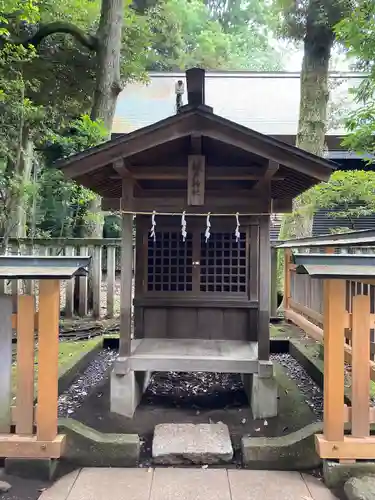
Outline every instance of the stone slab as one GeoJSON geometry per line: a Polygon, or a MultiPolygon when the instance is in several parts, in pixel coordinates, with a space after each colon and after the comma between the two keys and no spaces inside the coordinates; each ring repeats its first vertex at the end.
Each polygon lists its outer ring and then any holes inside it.
{"type": "Polygon", "coordinates": [[[228,470],[228,475],[231,494],[231,500],[264,500],[268,499],[287,500],[309,500],[312,498],[306,485],[300,473],[296,472],[277,471],[265,471],[253,470],[249,471],[239,470],[228,470]]]}
{"type": "Polygon", "coordinates": [[[375,500],[375,476],[365,476],[360,478],[354,477],[350,479],[345,483],[344,490],[348,500],[375,500]]]}
{"type": "Polygon", "coordinates": [[[295,470],[307,470],[320,466],[321,461],[315,450],[315,446],[314,435],[322,431],[322,422],[317,422],[309,425],[295,432],[279,437],[252,437],[244,436],[241,440],[242,458],[244,467],[262,469],[295,470]]]}
{"type": "Polygon", "coordinates": [[[39,500],[66,500],[68,497],[79,475],[80,471],[76,470],[64,476],[57,481],[49,488],[43,492],[39,498],[39,500]]]}
{"type": "Polygon", "coordinates": [[[185,469],[167,468],[165,469],[155,469],[153,483],[150,500],[231,500],[229,485],[227,475],[226,469],[185,469]]]}
{"type": "Polygon", "coordinates": [[[124,434],[102,433],[85,425],[78,421],[70,419],[59,419],[59,432],[66,435],[66,443],[63,458],[78,467],[88,467],[92,466],[101,467],[137,466],[140,453],[140,440],[138,434],[124,434]]]}
{"type": "Polygon", "coordinates": [[[326,486],[323,481],[316,478],[308,474],[302,474],[303,480],[304,480],[311,495],[314,500],[337,500],[337,498],[326,486]]]}
{"type": "Polygon", "coordinates": [[[343,487],[346,481],[353,477],[361,477],[371,475],[375,475],[375,462],[371,461],[355,462],[357,463],[349,464],[341,463],[327,460],[323,460],[323,475],[326,485],[330,488],[339,488],[343,487]]]}
{"type": "MultiPolygon", "coordinates": [[[[153,474],[153,469],[115,468],[93,468],[82,470],[69,495],[68,500],[148,500],[150,496],[153,474]]],[[[51,500],[64,500],[66,499],[56,497],[51,500]]]]}
{"type": "Polygon", "coordinates": [[[233,451],[229,431],[227,425],[223,424],[160,424],[155,427],[152,449],[152,456],[155,463],[166,464],[179,464],[184,463],[207,464],[218,464],[228,462],[233,458],[233,451]]]}

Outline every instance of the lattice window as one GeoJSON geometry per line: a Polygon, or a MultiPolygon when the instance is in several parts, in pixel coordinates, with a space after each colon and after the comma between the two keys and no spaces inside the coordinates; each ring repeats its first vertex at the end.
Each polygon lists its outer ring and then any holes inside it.
{"type": "Polygon", "coordinates": [[[246,293],[247,288],[246,271],[246,234],[242,232],[238,243],[232,233],[212,233],[207,243],[203,233],[201,235],[200,288],[200,292],[211,292],[246,293]]]}
{"type": "Polygon", "coordinates": [[[192,291],[192,238],[190,233],[184,242],[179,231],[156,231],[156,240],[149,239],[148,244],[148,291],[153,292],[187,292],[192,291]]]}

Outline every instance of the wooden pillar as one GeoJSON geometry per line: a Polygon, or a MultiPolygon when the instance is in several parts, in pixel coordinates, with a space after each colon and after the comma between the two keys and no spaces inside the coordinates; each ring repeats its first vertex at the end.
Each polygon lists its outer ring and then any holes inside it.
{"type": "MultiPolygon", "coordinates": [[[[72,318],[74,314],[74,294],[75,278],[71,278],[70,280],[67,280],[66,285],[66,294],[65,313],[65,317],[68,318],[72,318]]],[[[65,249],[65,255],[68,256],[74,256],[75,252],[75,248],[71,246],[67,246],[65,249]]]]}
{"type": "Polygon", "coordinates": [[[357,295],[353,297],[353,304],[352,309],[353,313],[352,330],[352,426],[352,436],[361,438],[369,436],[370,427],[369,414],[369,396],[370,370],[368,362],[370,358],[370,295],[357,295]]]}
{"type": "Polygon", "coordinates": [[[16,433],[19,435],[31,435],[33,431],[34,407],[34,350],[35,310],[35,300],[33,296],[29,295],[21,295],[18,297],[17,330],[17,381],[16,404],[16,433]]]}
{"type": "Polygon", "coordinates": [[[107,317],[112,318],[114,317],[114,307],[115,285],[116,263],[116,246],[108,246],[107,249],[107,317]]]}
{"type": "Polygon", "coordinates": [[[38,339],[38,391],[37,414],[37,436],[38,440],[47,441],[55,440],[57,433],[58,403],[58,348],[59,311],[60,307],[59,300],[60,284],[59,280],[40,280],[39,285],[39,304],[38,339]]]}
{"type": "Polygon", "coordinates": [[[11,383],[12,361],[12,319],[13,301],[11,296],[2,295],[0,298],[0,354],[1,358],[0,367],[0,433],[9,433],[10,429],[11,415],[11,383]]]}
{"type": "Polygon", "coordinates": [[[284,294],[283,296],[284,310],[288,310],[290,308],[291,288],[290,262],[291,260],[292,253],[291,249],[288,248],[284,250],[284,294]]]}
{"type": "Polygon", "coordinates": [[[271,245],[271,276],[270,299],[270,311],[271,317],[277,317],[277,277],[278,273],[277,264],[277,254],[278,256],[277,249],[271,245]]]}
{"type": "MultiPolygon", "coordinates": [[[[121,288],[120,311],[120,340],[119,357],[126,357],[130,355],[131,349],[131,330],[132,308],[132,291],[133,269],[133,217],[132,213],[122,213],[122,231],[121,254],[121,288]]],[[[131,211],[132,207],[134,181],[130,178],[125,178],[122,182],[122,194],[121,207],[124,212],[131,211]]]]}
{"type": "Polygon", "coordinates": [[[324,342],[324,438],[329,441],[342,441],[344,436],[344,339],[345,317],[345,280],[338,279],[336,280],[324,280],[324,299],[323,320],[324,342]]]}
{"type": "Polygon", "coordinates": [[[269,338],[270,334],[270,292],[271,270],[270,237],[270,215],[260,217],[259,238],[259,306],[258,329],[258,355],[260,360],[269,360],[270,340],[269,338]]]}
{"type": "MultiPolygon", "coordinates": [[[[79,283],[79,297],[78,312],[80,317],[86,317],[88,313],[88,278],[89,277],[85,276],[78,277],[79,283]]],[[[80,249],[80,256],[88,256],[88,247],[82,246],[80,249]]]]}
{"type": "Polygon", "coordinates": [[[100,318],[101,308],[101,294],[102,272],[102,248],[99,244],[93,247],[92,270],[92,276],[93,298],[93,318],[100,318]]]}

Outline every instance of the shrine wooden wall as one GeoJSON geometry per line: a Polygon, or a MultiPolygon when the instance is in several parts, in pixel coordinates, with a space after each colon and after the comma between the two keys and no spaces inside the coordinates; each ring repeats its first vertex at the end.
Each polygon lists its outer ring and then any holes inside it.
{"type": "Polygon", "coordinates": [[[134,310],[136,338],[193,338],[247,340],[256,340],[258,328],[259,290],[259,218],[255,216],[240,219],[240,238],[237,242],[235,236],[236,222],[235,217],[211,217],[210,239],[205,240],[206,218],[201,216],[187,217],[187,238],[184,242],[181,233],[181,216],[157,217],[155,230],[156,236],[155,241],[150,237],[151,217],[138,216],[136,223],[136,268],[134,310]]]}

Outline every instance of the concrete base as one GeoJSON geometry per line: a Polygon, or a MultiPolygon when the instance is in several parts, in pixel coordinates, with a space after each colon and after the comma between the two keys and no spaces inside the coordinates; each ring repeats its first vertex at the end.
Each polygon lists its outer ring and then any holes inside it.
{"type": "Polygon", "coordinates": [[[66,444],[63,456],[64,461],[79,467],[122,467],[135,466],[138,464],[140,452],[140,440],[138,434],[122,434],[102,433],[70,418],[59,420],[59,432],[66,435],[66,444]]]}
{"type": "Polygon", "coordinates": [[[284,436],[276,437],[250,437],[246,436],[242,437],[241,442],[242,458],[244,467],[252,469],[296,470],[310,470],[319,467],[321,463],[320,457],[316,454],[314,438],[315,434],[322,431],[322,423],[318,422],[309,425],[297,431],[284,436]]]}
{"type": "Polygon", "coordinates": [[[49,481],[54,479],[57,469],[58,461],[53,459],[29,459],[5,458],[4,467],[6,474],[18,476],[27,479],[36,479],[49,481]]]}
{"type": "Polygon", "coordinates": [[[244,387],[247,394],[252,411],[254,419],[262,419],[276,417],[278,413],[278,388],[276,380],[274,376],[263,377],[259,374],[245,374],[243,378],[244,387]]]}
{"type": "Polygon", "coordinates": [[[149,382],[151,374],[150,372],[139,372],[129,371],[125,374],[119,374],[114,370],[111,375],[110,384],[110,411],[129,418],[132,418],[145,390],[149,382]]]}
{"type": "Polygon", "coordinates": [[[323,462],[323,475],[326,485],[330,488],[339,488],[343,487],[347,480],[353,477],[359,478],[370,475],[375,475],[375,461],[365,461],[348,464],[325,460],[323,462]]]}

